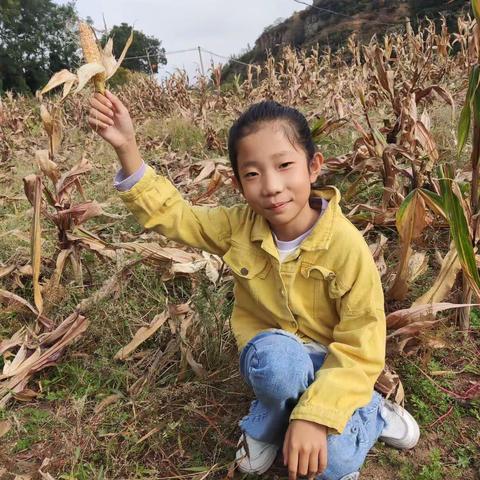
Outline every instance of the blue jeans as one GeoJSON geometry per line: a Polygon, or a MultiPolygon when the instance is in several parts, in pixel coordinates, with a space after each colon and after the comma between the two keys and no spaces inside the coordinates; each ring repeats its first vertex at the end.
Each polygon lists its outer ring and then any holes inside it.
{"type": "MultiPolygon", "coordinates": [[[[288,427],[290,413],[301,395],[313,381],[315,373],[322,365],[326,356],[324,352],[310,352],[296,336],[282,330],[268,330],[256,335],[243,349],[240,356],[240,371],[247,383],[253,388],[256,398],[252,403],[248,414],[240,422],[241,429],[254,439],[282,446],[285,433],[288,427]]],[[[363,464],[367,454],[378,438],[385,424],[380,412],[382,401],[381,395],[374,391],[371,402],[355,411],[341,434],[332,434],[327,437],[328,461],[326,470],[316,480],[339,480],[347,474],[358,471],[363,464]]]]}

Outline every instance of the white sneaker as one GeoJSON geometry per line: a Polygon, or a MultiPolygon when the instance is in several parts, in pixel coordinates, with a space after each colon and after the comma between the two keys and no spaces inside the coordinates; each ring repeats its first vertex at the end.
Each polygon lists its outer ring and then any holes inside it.
{"type": "Polygon", "coordinates": [[[418,424],[409,412],[399,405],[390,401],[385,399],[381,408],[381,414],[386,423],[379,438],[384,443],[398,449],[411,449],[417,444],[420,436],[420,432],[418,424]]]}
{"type": "Polygon", "coordinates": [[[236,453],[236,460],[238,468],[242,473],[257,474],[263,474],[271,467],[276,457],[278,449],[277,446],[254,439],[245,433],[243,433],[238,443],[239,448],[236,453]]]}

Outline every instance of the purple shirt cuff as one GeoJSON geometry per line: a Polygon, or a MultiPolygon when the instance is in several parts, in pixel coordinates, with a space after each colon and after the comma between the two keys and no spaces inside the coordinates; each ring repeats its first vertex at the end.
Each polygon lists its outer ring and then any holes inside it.
{"type": "Polygon", "coordinates": [[[126,178],[122,168],[116,174],[114,180],[114,186],[117,190],[122,191],[126,191],[131,189],[134,185],[140,181],[144,174],[146,170],[146,165],[144,162],[141,167],[135,172],[126,178]]]}

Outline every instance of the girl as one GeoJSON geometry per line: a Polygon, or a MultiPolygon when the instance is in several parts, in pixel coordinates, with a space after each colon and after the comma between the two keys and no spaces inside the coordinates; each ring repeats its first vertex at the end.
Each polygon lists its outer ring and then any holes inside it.
{"type": "Polygon", "coordinates": [[[256,396],[248,414],[240,422],[242,433],[236,457],[238,467],[242,472],[262,474],[269,469],[280,449],[291,480],[301,474],[326,480],[357,479],[367,453],[378,438],[397,448],[413,448],[419,439],[418,425],[407,411],[383,398],[372,389],[384,365],[385,351],[385,317],[381,282],[369,249],[360,233],[343,215],[339,205],[340,193],[333,185],[315,191],[310,187],[320,173],[324,157],[315,148],[306,119],[297,110],[269,101],[252,105],[236,122],[229,131],[228,148],[236,186],[245,197],[246,205],[210,208],[189,205],[172,184],[143,162],[136,143],[133,124],[126,107],[110,91],[104,96],[97,93],[91,98],[89,124],[115,149],[122,167],[114,181],[120,197],[141,224],[179,242],[220,255],[232,270],[235,280],[235,300],[231,324],[240,352],[240,371],[256,396]]]}

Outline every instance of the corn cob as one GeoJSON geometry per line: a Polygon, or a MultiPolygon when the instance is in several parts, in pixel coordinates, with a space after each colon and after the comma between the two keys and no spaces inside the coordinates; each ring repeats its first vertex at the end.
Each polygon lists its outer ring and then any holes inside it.
{"type": "MultiPolygon", "coordinates": [[[[84,57],[87,63],[97,63],[101,64],[101,56],[94,33],[90,26],[84,22],[80,22],[79,27],[80,37],[80,41],[84,57]]],[[[96,91],[104,94],[105,88],[106,74],[103,72],[95,75],[93,79],[96,91]]]]}

